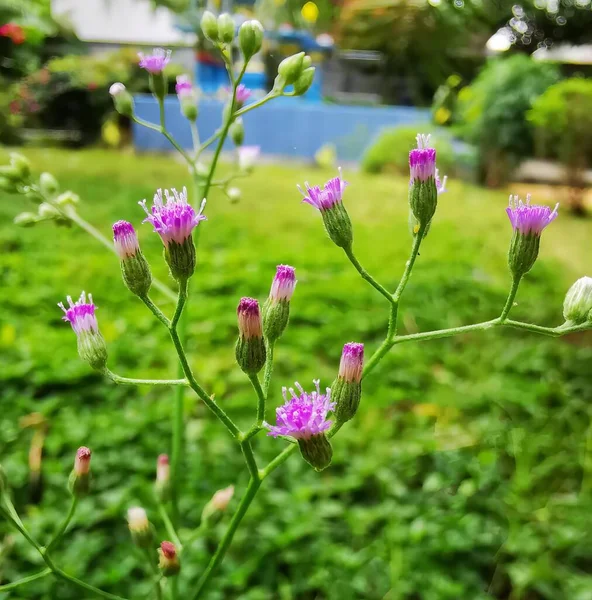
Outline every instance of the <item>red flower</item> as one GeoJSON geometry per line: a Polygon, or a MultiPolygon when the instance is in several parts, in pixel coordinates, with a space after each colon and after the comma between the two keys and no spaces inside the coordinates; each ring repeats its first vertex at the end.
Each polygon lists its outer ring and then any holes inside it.
{"type": "Polygon", "coordinates": [[[19,45],[25,42],[26,38],[25,32],[20,26],[13,23],[9,23],[0,27],[0,36],[7,37],[11,39],[14,44],[19,45]]]}

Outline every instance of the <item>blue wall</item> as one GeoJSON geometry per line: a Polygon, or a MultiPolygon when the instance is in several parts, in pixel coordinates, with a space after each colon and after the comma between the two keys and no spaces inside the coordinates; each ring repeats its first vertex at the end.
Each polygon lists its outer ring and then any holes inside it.
{"type": "MultiPolygon", "coordinates": [[[[335,144],[339,160],[358,161],[366,148],[383,128],[429,122],[429,110],[409,107],[364,107],[324,104],[307,102],[297,98],[278,98],[244,116],[245,132],[245,144],[261,146],[262,153],[289,157],[312,158],[321,146],[328,143],[335,144]]],[[[167,128],[184,147],[191,147],[191,134],[187,122],[180,113],[177,98],[171,95],[165,102],[167,128]]],[[[223,104],[217,100],[207,99],[200,102],[198,127],[202,141],[212,135],[220,125],[223,104]]],[[[133,135],[135,147],[141,150],[171,150],[170,144],[158,133],[134,124],[133,135]]],[[[135,96],[136,111],[138,116],[154,123],[158,122],[158,105],[150,95],[135,96]]],[[[229,142],[228,149],[233,147],[229,142]]]]}

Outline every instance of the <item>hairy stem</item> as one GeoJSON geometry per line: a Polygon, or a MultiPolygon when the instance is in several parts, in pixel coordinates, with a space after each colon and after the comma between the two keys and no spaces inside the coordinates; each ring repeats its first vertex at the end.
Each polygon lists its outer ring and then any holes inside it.
{"type": "Polygon", "coordinates": [[[344,248],[345,254],[364,280],[365,280],[390,302],[392,305],[394,302],[393,296],[365,270],[354,255],[352,246],[344,248]]]}
{"type": "Polygon", "coordinates": [[[248,376],[257,395],[258,399],[257,410],[257,425],[260,429],[265,419],[266,395],[262,389],[257,374],[248,376]]]}
{"type": "Polygon", "coordinates": [[[509,293],[504,307],[500,316],[500,321],[502,322],[506,321],[507,317],[511,310],[513,306],[514,302],[518,289],[521,279],[520,277],[513,277],[511,289],[509,293]]]}
{"type": "Polygon", "coordinates": [[[166,380],[152,379],[132,378],[122,377],[114,373],[108,369],[104,369],[103,374],[115,383],[122,385],[139,385],[162,386],[188,386],[189,384],[186,378],[180,379],[166,380]]]}
{"type": "Polygon", "coordinates": [[[176,548],[179,552],[182,550],[183,546],[172,522],[168,514],[164,505],[160,502],[158,502],[158,510],[168,535],[171,541],[175,544],[176,548]]]}
{"type": "Polygon", "coordinates": [[[267,346],[266,359],[263,382],[263,391],[267,400],[269,391],[272,375],[273,369],[274,354],[275,342],[267,342],[266,345],[267,346]]]}
{"type": "MultiPolygon", "coordinates": [[[[141,300],[147,307],[156,317],[167,329],[170,327],[170,322],[169,320],[152,301],[148,296],[140,296],[141,300]]],[[[177,298],[174,300],[178,301],[177,298]]]]}

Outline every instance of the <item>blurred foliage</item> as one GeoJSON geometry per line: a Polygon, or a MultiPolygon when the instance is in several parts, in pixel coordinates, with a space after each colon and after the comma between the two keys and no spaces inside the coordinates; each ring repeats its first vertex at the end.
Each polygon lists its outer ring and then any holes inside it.
{"type": "MultiPolygon", "coordinates": [[[[531,600],[589,600],[592,596],[592,534],[587,524],[592,506],[592,402],[590,333],[556,341],[508,329],[395,348],[365,383],[360,413],[336,437],[334,466],[319,476],[295,456],[266,481],[212,586],[208,599],[277,600],[480,600],[488,598],[531,600]]],[[[74,335],[55,304],[69,293],[94,292],[101,329],[109,345],[111,368],[125,376],[170,377],[177,373],[166,332],[122,285],[117,260],[80,230],[41,225],[22,230],[9,223],[25,207],[19,199],[0,196],[0,323],[1,381],[0,454],[27,528],[46,541],[67,508],[66,480],[76,448],[83,443],[93,448],[94,492],[80,507],[71,532],[56,552],[59,566],[107,590],[140,599],[149,592],[146,575],[132,548],[124,519],[125,508],[137,503],[145,505],[161,536],[165,535],[151,495],[156,456],[169,448],[171,390],[117,387],[94,373],[77,358],[74,335]],[[31,503],[27,457],[33,430],[47,426],[42,465],[44,492],[41,503],[31,503]]],[[[388,309],[383,300],[357,274],[323,232],[320,216],[300,202],[294,183],[324,181],[334,172],[269,166],[256,170],[237,205],[213,193],[200,234],[198,265],[188,309],[189,355],[198,378],[242,427],[252,420],[256,402],[247,380],[234,363],[235,307],[242,294],[265,298],[277,262],[296,265],[299,282],[292,304],[290,326],[279,344],[269,410],[281,402],[280,388],[296,379],[306,386],[316,377],[329,384],[337,369],[342,344],[353,339],[365,342],[371,353],[384,337],[388,309]]],[[[452,182],[440,205],[401,307],[401,333],[467,324],[499,315],[509,285],[505,252],[512,233],[505,214],[506,195],[452,182]]],[[[158,277],[167,279],[159,238],[144,224],[137,200],[151,196],[156,187],[182,186],[188,180],[184,165],[159,156],[37,150],[29,154],[36,170],[52,170],[63,185],[83,195],[80,212],[108,236],[111,222],[124,217],[138,225],[142,246],[158,277]]],[[[347,173],[346,203],[355,226],[357,256],[378,279],[393,288],[408,256],[407,179],[347,173]]],[[[560,323],[563,294],[574,279],[590,272],[589,225],[563,214],[545,233],[538,262],[521,287],[514,316],[543,324],[560,323]]],[[[239,497],[247,481],[244,464],[232,441],[199,402],[188,394],[185,406],[188,431],[185,461],[182,536],[187,534],[214,491],[236,481],[239,497]]],[[[39,569],[39,557],[13,532],[1,538],[0,580],[11,581],[39,569]]],[[[181,596],[187,598],[229,519],[227,515],[214,531],[184,548],[181,596]]],[[[1,599],[81,600],[78,590],[46,577],[1,599]]],[[[262,434],[255,443],[261,465],[284,445],[262,434]]],[[[168,314],[172,309],[155,291],[154,298],[168,314]]]]}
{"type": "Polygon", "coordinates": [[[539,63],[524,55],[515,55],[510,57],[491,60],[485,66],[471,85],[464,88],[458,94],[458,114],[455,120],[457,124],[456,131],[462,138],[478,147],[481,178],[491,186],[496,186],[505,183],[513,168],[517,166],[521,160],[533,154],[533,128],[526,118],[526,114],[538,96],[560,78],[556,65],[539,63]]]}
{"type": "MultiPolygon", "coordinates": [[[[365,173],[377,173],[390,172],[405,175],[408,171],[409,151],[416,146],[416,138],[418,131],[423,131],[426,127],[425,123],[413,126],[397,127],[383,130],[373,144],[367,148],[362,159],[361,168],[365,173]]],[[[452,175],[451,170],[454,164],[454,152],[447,135],[432,135],[432,141],[437,151],[439,172],[444,175],[452,175]]]]}

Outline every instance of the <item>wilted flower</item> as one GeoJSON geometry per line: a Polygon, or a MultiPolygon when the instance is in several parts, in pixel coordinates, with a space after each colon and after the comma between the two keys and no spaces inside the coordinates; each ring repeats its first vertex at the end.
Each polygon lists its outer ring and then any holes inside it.
{"type": "Polygon", "coordinates": [[[342,169],[339,168],[339,175],[325,183],[322,189],[318,186],[311,186],[305,181],[306,192],[299,186],[296,187],[304,197],[303,201],[318,209],[321,213],[326,230],[332,241],[339,247],[346,248],[351,246],[353,238],[353,232],[350,219],[342,201],[344,191],[348,183],[342,179],[342,169]]]}
{"type": "Polygon", "coordinates": [[[88,296],[88,300],[85,292],[83,291],[78,301],[75,304],[70,296],[66,297],[70,307],[66,308],[62,302],[57,304],[65,313],[63,320],[70,322],[73,329],[77,336],[78,344],[78,351],[81,358],[89,363],[95,369],[102,370],[105,366],[107,359],[107,349],[103,338],[99,331],[98,324],[95,314],[96,307],[93,302],[91,293],[88,296]]]}
{"type": "Polygon", "coordinates": [[[167,501],[170,489],[170,470],[169,457],[165,454],[158,455],[156,470],[155,491],[157,496],[161,502],[167,501]]]}
{"type": "Polygon", "coordinates": [[[361,383],[363,370],[364,354],[364,345],[360,343],[355,343],[351,342],[344,345],[342,353],[338,375],[332,386],[332,398],[336,404],[336,408],[335,412],[338,422],[345,422],[351,419],[357,411],[360,402],[361,394],[361,383]]]}
{"type": "Polygon", "coordinates": [[[140,59],[139,66],[152,74],[157,74],[162,72],[169,62],[172,54],[172,50],[166,50],[162,48],[154,48],[152,54],[146,55],[142,52],[137,53],[140,59]]]}
{"type": "Polygon", "coordinates": [[[90,472],[91,450],[86,447],[80,447],[77,452],[75,460],[74,471],[77,476],[86,475],[90,472]]]}
{"type": "Polygon", "coordinates": [[[260,146],[242,146],[238,148],[238,159],[239,169],[246,172],[251,170],[254,166],[259,158],[260,154],[260,146]]]}
{"type": "Polygon", "coordinates": [[[180,570],[180,564],[178,554],[175,545],[169,541],[163,541],[158,549],[159,557],[159,567],[167,578],[168,577],[178,574],[180,570]]]}
{"type": "Polygon", "coordinates": [[[525,204],[516,196],[511,195],[508,208],[506,210],[514,231],[508,255],[508,263],[514,278],[520,278],[530,270],[534,264],[538,255],[540,240],[542,232],[558,215],[558,203],[553,211],[548,206],[530,205],[531,196],[527,195],[525,204]]]}
{"type": "Polygon", "coordinates": [[[127,510],[127,516],[128,526],[134,543],[140,547],[145,548],[152,546],[152,532],[150,523],[145,510],[140,507],[133,507],[127,510]]]}
{"type": "Polygon", "coordinates": [[[258,373],[265,364],[266,356],[266,352],[263,337],[261,316],[258,300],[251,298],[245,297],[240,300],[237,311],[239,334],[235,350],[236,361],[244,372],[251,375],[258,373]]]}
{"type": "Polygon", "coordinates": [[[75,497],[80,498],[85,496],[89,493],[90,487],[90,472],[91,452],[89,448],[85,447],[80,447],[77,451],[75,459],[74,466],[69,478],[68,485],[70,491],[75,497]]]}
{"type": "Polygon", "coordinates": [[[322,470],[330,464],[332,456],[332,449],[324,433],[332,426],[332,421],[327,419],[328,412],[335,410],[335,403],[331,401],[331,390],[327,388],[324,395],[320,392],[320,380],[314,380],[316,390],[310,393],[304,391],[297,381],[295,385],[299,393],[297,394],[293,388],[283,388],[284,405],[276,409],[276,426],[265,424],[269,431],[268,435],[275,437],[282,436],[291,437],[298,441],[303,458],[317,470],[322,470]],[[288,391],[291,397],[288,399],[288,391]]]}

